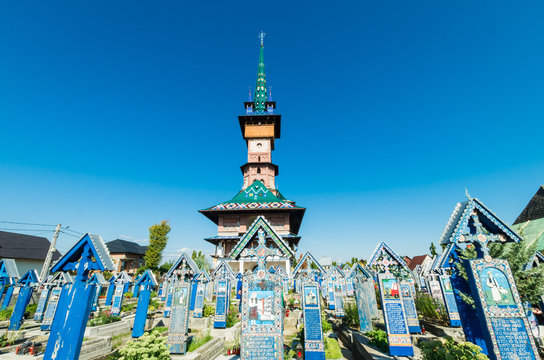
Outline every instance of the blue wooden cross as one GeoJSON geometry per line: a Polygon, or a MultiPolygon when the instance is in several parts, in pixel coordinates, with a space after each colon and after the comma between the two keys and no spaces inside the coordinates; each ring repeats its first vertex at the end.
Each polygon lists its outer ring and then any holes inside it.
{"type": "Polygon", "coordinates": [[[258,277],[263,279],[266,274],[266,259],[268,256],[281,255],[281,252],[277,249],[271,249],[266,246],[265,233],[262,229],[258,229],[258,245],[256,248],[248,249],[247,248],[242,252],[242,256],[249,257],[257,257],[258,263],[256,271],[258,277]]]}
{"type": "Polygon", "coordinates": [[[52,268],[50,272],[65,271],[76,271],[75,281],[71,288],[61,295],[52,325],[43,360],[77,360],[79,356],[85,330],[91,309],[93,299],[96,292],[96,284],[89,284],[87,280],[91,271],[113,270],[114,266],[106,246],[101,237],[96,235],[85,234],[52,268]]]}
{"type": "Polygon", "coordinates": [[[34,320],[40,322],[43,320],[45,313],[52,291],[56,287],[60,287],[65,283],[72,282],[71,277],[68,273],[59,272],[53,276],[49,276],[45,279],[41,279],[42,281],[40,285],[42,292],[39,299],[36,311],[34,316],[34,320]]]}
{"type": "Polygon", "coordinates": [[[14,259],[1,259],[0,262],[0,299],[7,286],[7,290],[1,305],[0,310],[2,310],[8,307],[11,300],[14,289],[15,280],[19,278],[19,274],[14,259]]]}
{"type": "Polygon", "coordinates": [[[129,275],[124,271],[119,273],[116,280],[115,287],[110,314],[119,316],[122,308],[122,304],[124,297],[124,293],[127,292],[127,286],[129,286],[131,279],[129,275]]]}
{"type": "Polygon", "coordinates": [[[131,297],[137,298],[139,294],[139,286],[136,285],[140,279],[143,275],[144,274],[141,274],[137,276],[134,281],[135,283],[133,289],[133,296],[131,297]]]}
{"type": "Polygon", "coordinates": [[[134,323],[132,334],[132,338],[136,338],[140,337],[144,334],[151,294],[152,289],[158,285],[154,275],[151,270],[148,269],[143,273],[135,284],[135,292],[138,288],[138,300],[134,323]]]}
{"type": "Polygon", "coordinates": [[[105,302],[105,306],[110,306],[112,302],[113,296],[115,289],[115,284],[118,276],[114,275],[108,280],[109,284],[107,290],[106,298],[105,302]]]}
{"type": "Polygon", "coordinates": [[[466,243],[471,243],[475,244],[478,252],[478,257],[483,257],[486,261],[490,261],[491,259],[489,252],[488,244],[491,242],[497,242],[495,241],[505,242],[506,240],[505,236],[501,234],[488,234],[481,223],[477,215],[474,211],[471,216],[475,230],[475,233],[462,234],[459,238],[459,242],[466,243]]]}
{"type": "Polygon", "coordinates": [[[10,318],[10,323],[9,330],[19,330],[24,320],[24,315],[27,307],[31,299],[34,288],[39,282],[38,274],[36,270],[28,270],[23,277],[16,283],[21,286],[15,307],[12,314],[10,318]]]}

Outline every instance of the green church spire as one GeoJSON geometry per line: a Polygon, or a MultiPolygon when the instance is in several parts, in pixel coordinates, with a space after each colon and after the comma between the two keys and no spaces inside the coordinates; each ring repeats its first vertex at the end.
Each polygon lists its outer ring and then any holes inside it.
{"type": "Polygon", "coordinates": [[[267,92],[266,85],[266,81],[264,61],[264,39],[265,33],[261,32],[259,35],[261,42],[258,70],[254,101],[255,105],[254,112],[261,113],[266,111],[267,92]]]}

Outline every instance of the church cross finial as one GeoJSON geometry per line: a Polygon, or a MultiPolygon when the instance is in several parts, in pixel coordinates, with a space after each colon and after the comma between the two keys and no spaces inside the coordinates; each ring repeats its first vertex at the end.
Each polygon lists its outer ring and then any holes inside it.
{"type": "Polygon", "coordinates": [[[265,34],[262,30],[258,36],[260,39],[260,43],[262,48],[264,45],[264,37],[266,36],[266,32],[265,34]]]}

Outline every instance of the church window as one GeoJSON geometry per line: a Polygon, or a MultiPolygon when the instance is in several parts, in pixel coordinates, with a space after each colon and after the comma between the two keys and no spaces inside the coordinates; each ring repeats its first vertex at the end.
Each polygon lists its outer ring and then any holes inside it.
{"type": "Polygon", "coordinates": [[[260,174],[261,173],[261,169],[259,168],[257,168],[257,174],[260,174]]]}

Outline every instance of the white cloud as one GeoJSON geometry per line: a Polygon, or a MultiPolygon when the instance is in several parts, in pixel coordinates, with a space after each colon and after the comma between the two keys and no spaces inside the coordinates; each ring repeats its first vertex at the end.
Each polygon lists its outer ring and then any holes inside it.
{"type": "Polygon", "coordinates": [[[120,239],[127,240],[131,240],[135,238],[129,235],[122,234],[118,236],[120,239]]]}

